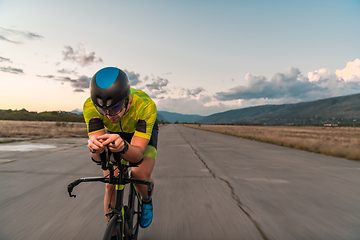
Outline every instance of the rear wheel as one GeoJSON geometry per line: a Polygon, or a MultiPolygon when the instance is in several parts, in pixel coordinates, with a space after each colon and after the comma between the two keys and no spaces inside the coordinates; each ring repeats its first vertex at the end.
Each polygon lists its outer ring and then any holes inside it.
{"type": "Polygon", "coordinates": [[[126,209],[125,210],[125,218],[126,216],[125,225],[125,234],[126,240],[137,240],[139,228],[139,223],[141,215],[141,202],[139,193],[137,193],[133,184],[130,184],[128,201],[128,205],[126,209]]]}
{"type": "Polygon", "coordinates": [[[103,239],[104,240],[122,240],[122,234],[120,224],[119,220],[118,222],[119,217],[116,215],[114,215],[110,220],[105,232],[103,239]]]}

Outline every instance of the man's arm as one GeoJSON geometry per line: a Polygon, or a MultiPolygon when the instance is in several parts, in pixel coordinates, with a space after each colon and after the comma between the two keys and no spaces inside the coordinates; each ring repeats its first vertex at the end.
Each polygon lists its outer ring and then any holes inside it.
{"type": "Polygon", "coordinates": [[[104,150],[105,149],[103,144],[101,143],[104,141],[97,139],[101,136],[105,134],[105,130],[101,130],[101,131],[96,132],[89,135],[88,145],[89,151],[90,149],[91,157],[96,161],[101,161],[100,156],[100,152],[101,154],[104,150]],[[93,152],[94,151],[96,152],[93,152]]]}
{"type": "Polygon", "coordinates": [[[103,135],[98,137],[98,141],[102,143],[104,145],[109,145],[109,149],[113,152],[120,152],[124,150],[125,149],[125,145],[128,144],[128,149],[122,156],[123,159],[129,162],[137,163],[138,162],[142,159],[149,141],[148,139],[136,136],[133,136],[131,143],[124,143],[124,140],[117,134],[105,134],[103,135]]]}

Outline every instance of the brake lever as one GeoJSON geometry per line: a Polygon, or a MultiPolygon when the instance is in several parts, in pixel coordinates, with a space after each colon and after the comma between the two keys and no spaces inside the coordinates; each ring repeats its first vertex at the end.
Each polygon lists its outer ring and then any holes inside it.
{"type": "Polygon", "coordinates": [[[77,180],[73,182],[68,185],[68,192],[70,197],[74,197],[75,199],[76,195],[72,194],[73,188],[82,182],[79,178],[78,180],[77,180]]]}

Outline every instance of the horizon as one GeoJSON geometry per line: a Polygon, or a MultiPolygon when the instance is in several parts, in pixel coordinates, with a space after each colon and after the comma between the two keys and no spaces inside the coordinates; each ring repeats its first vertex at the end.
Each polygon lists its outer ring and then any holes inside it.
{"type": "MultiPolygon", "coordinates": [[[[302,103],[306,103],[320,101],[329,99],[345,97],[355,95],[360,94],[360,93],[354,93],[356,94],[351,94],[342,96],[338,96],[327,98],[320,99],[316,100],[306,101],[294,103],[273,104],[266,104],[253,106],[235,109],[231,109],[219,112],[212,113],[208,115],[191,114],[174,112],[163,110],[158,110],[158,112],[166,112],[174,114],[185,115],[194,115],[202,117],[209,117],[207,116],[223,113],[229,111],[244,109],[256,107],[266,106],[273,105],[288,105],[302,103]]],[[[70,111],[55,110],[45,111],[33,111],[23,108],[19,109],[0,109],[1,110],[7,110],[18,111],[25,110],[29,112],[43,113],[44,112],[66,112],[70,113],[77,112],[81,113],[83,112],[82,109],[74,109],[70,111]]]]}
{"type": "Polygon", "coordinates": [[[38,112],[51,111],[71,111],[82,108],[83,103],[89,96],[89,81],[96,71],[106,66],[117,66],[127,72],[132,87],[143,90],[156,102],[158,110],[182,114],[206,116],[225,111],[264,105],[291,104],[360,93],[360,55],[358,48],[359,31],[355,31],[360,25],[360,2],[335,0],[301,1],[242,2],[227,0],[221,2],[197,1],[161,1],[113,2],[106,0],[100,3],[80,0],[75,2],[69,0],[46,2],[36,0],[29,2],[14,0],[5,0],[0,3],[0,109],[25,109],[38,112]],[[96,19],[91,13],[96,12],[96,19]]]}

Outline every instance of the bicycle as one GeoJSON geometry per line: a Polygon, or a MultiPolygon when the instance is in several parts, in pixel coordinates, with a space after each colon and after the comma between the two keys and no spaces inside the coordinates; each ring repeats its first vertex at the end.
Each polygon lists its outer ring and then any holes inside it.
{"type": "Polygon", "coordinates": [[[108,149],[101,154],[100,153],[101,161],[99,164],[103,170],[109,170],[109,175],[102,177],[94,177],[80,178],[69,184],[68,189],[69,196],[74,198],[77,196],[72,194],[73,188],[83,182],[100,182],[113,184],[115,189],[115,201],[114,206],[109,205],[110,212],[104,215],[109,218],[109,222],[104,234],[103,240],[117,239],[118,240],[136,240],[138,236],[139,226],[139,222],[142,214],[141,209],[142,202],[140,194],[136,190],[134,184],[140,184],[147,185],[148,189],[148,195],[151,196],[153,186],[152,182],[141,180],[131,178],[131,167],[136,167],[141,164],[142,160],[137,163],[129,163],[121,159],[120,153],[113,153],[108,149]],[[124,192],[126,184],[130,184],[129,187],[128,204],[124,206],[124,192]],[[116,177],[114,176],[115,166],[120,170],[116,177]],[[112,153],[113,159],[110,158],[112,153]]]}

